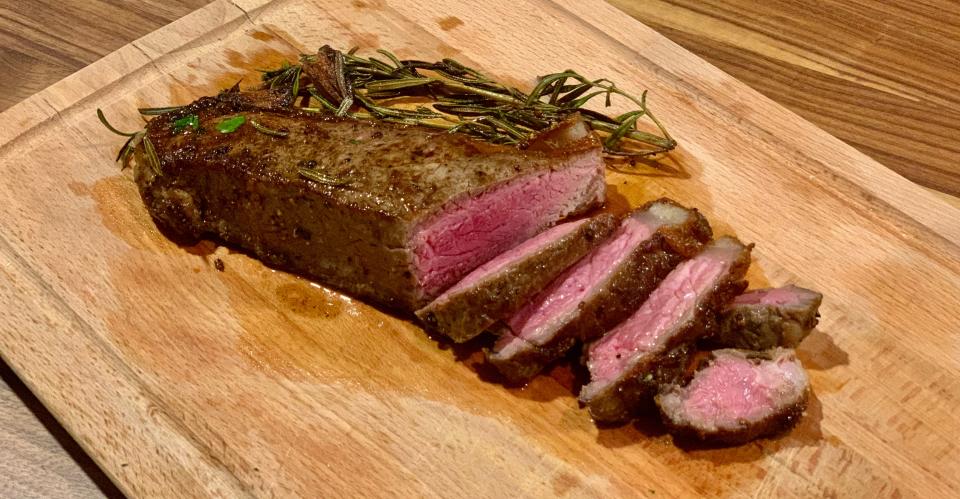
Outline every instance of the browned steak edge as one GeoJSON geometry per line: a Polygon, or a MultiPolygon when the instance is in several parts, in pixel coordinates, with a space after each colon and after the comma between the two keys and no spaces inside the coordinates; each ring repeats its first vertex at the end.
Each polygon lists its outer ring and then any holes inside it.
{"type": "Polygon", "coordinates": [[[677,360],[666,358],[682,345],[690,345],[698,339],[710,333],[716,326],[716,316],[732,299],[743,292],[747,285],[742,279],[750,263],[750,253],[754,245],[750,244],[732,264],[727,274],[700,302],[694,314],[694,319],[685,325],[679,333],[673,335],[661,354],[648,356],[590,398],[586,398],[581,394],[581,402],[586,405],[594,421],[611,424],[628,421],[638,409],[649,406],[650,400],[660,383],[654,374],[661,364],[668,364],[677,360]]]}
{"type": "Polygon", "coordinates": [[[755,423],[747,425],[735,430],[722,430],[708,433],[694,425],[676,423],[667,415],[661,411],[661,416],[668,431],[678,440],[697,440],[705,443],[730,446],[743,444],[762,437],[774,435],[787,431],[796,425],[806,409],[810,396],[811,388],[807,387],[795,403],[784,406],[778,411],[755,423]]]}
{"type": "Polygon", "coordinates": [[[797,346],[819,322],[819,307],[822,302],[822,294],[817,293],[817,298],[807,307],[802,308],[787,306],[747,304],[730,306],[720,314],[718,331],[709,343],[713,347],[727,347],[757,350],[765,350],[779,346],[792,348],[797,346]]]}
{"type": "Polygon", "coordinates": [[[610,236],[616,228],[619,221],[614,215],[601,214],[586,221],[572,233],[565,236],[510,268],[470,289],[452,296],[443,303],[434,302],[416,313],[426,329],[446,335],[458,343],[469,340],[482,332],[499,320],[517,311],[533,296],[557,276],[610,236]]]}
{"type": "MultiPolygon", "coordinates": [[[[209,237],[247,252],[271,266],[315,279],[324,284],[390,309],[406,316],[427,303],[431,296],[427,296],[413,274],[411,251],[404,247],[411,222],[400,219],[399,215],[355,207],[332,196],[337,187],[317,184],[298,177],[290,178],[264,168],[251,168],[235,162],[226,168],[207,168],[206,158],[181,160],[188,148],[181,146],[163,147],[175,118],[196,113],[202,116],[264,110],[315,121],[343,122],[352,120],[304,114],[284,107],[284,102],[270,91],[227,92],[214,97],[204,97],[178,110],[150,121],[147,126],[147,135],[157,153],[161,174],[156,174],[145,159],[145,141],[137,146],[134,177],[144,203],[158,227],[167,235],[181,242],[209,237]],[[335,257],[318,257],[309,251],[274,243],[278,227],[311,244],[317,253],[324,253],[317,247],[334,244],[324,234],[353,235],[351,243],[371,242],[365,255],[343,250],[335,257]],[[225,207],[248,223],[238,224],[208,216],[211,206],[225,207]],[[330,231],[310,229],[318,227],[333,227],[330,231]],[[260,209],[248,209],[254,203],[261,203],[260,209]],[[305,214],[291,217],[291,211],[305,214]],[[221,201],[210,201],[218,194],[221,201]]],[[[599,141],[592,133],[573,142],[559,144],[565,148],[536,151],[539,161],[568,159],[575,155],[600,153],[599,141]]],[[[516,148],[485,143],[461,136],[453,141],[470,143],[477,151],[511,152],[516,148]]],[[[589,211],[602,202],[602,195],[583,199],[568,216],[589,211]]],[[[401,125],[377,122],[366,126],[411,129],[401,125]]],[[[533,175],[556,168],[545,163],[528,173],[533,175]]],[[[517,150],[518,158],[530,153],[517,150]]],[[[598,184],[604,186],[602,175],[598,175],[598,184]]],[[[518,177],[504,178],[503,183],[512,181],[518,177]]],[[[489,184],[482,189],[495,188],[497,184],[489,184]]],[[[602,163],[598,163],[598,172],[602,172],[602,163]]]]}
{"type": "MultiPolygon", "coordinates": [[[[655,203],[668,203],[688,210],[693,214],[686,223],[662,227],[649,239],[634,249],[628,258],[607,281],[603,290],[581,304],[575,317],[555,332],[551,339],[542,344],[525,343],[525,347],[510,357],[505,357],[491,351],[487,351],[487,360],[498,369],[512,385],[529,381],[552,362],[560,358],[579,341],[592,341],[630,316],[673,268],[683,260],[696,254],[712,236],[712,230],[707,220],[695,209],[688,209],[666,197],[646,203],[636,211],[642,212],[655,203]]],[[[499,329],[502,334],[510,334],[509,328],[504,326],[499,329]]]]}

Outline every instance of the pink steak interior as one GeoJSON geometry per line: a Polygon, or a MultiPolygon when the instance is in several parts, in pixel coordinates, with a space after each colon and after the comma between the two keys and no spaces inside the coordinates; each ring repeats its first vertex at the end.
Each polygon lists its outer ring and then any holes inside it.
{"type": "Polygon", "coordinates": [[[658,349],[668,338],[673,327],[694,311],[698,298],[714,285],[715,281],[727,270],[739,248],[735,246],[731,248],[714,244],[694,258],[678,265],[664,280],[633,315],[608,333],[594,345],[590,352],[589,368],[592,382],[604,382],[612,380],[627,367],[635,356],[658,349]]]}
{"type": "Polygon", "coordinates": [[[437,300],[442,300],[446,297],[457,293],[465,289],[469,289],[477,283],[517,262],[521,261],[529,255],[534,254],[551,244],[574,232],[588,220],[584,219],[558,225],[541,233],[536,236],[505,252],[479,267],[470,273],[459,282],[442,294],[437,300]]]}
{"type": "Polygon", "coordinates": [[[592,157],[582,157],[574,165],[554,171],[520,177],[476,196],[452,201],[438,214],[419,226],[412,238],[415,270],[427,296],[435,296],[478,266],[535,235],[546,227],[569,215],[573,211],[592,202],[601,202],[604,195],[602,168],[592,157]]]}
{"type": "Polygon", "coordinates": [[[793,394],[806,385],[806,376],[798,362],[787,356],[757,364],[741,356],[725,355],[714,360],[710,366],[699,372],[684,392],[681,410],[687,420],[700,422],[710,427],[734,427],[744,420],[759,420],[774,411],[781,400],[792,399],[793,394]]]}
{"type": "Polygon", "coordinates": [[[624,220],[612,238],[592,251],[575,265],[566,271],[522,309],[508,320],[508,324],[514,336],[530,341],[552,327],[554,321],[562,321],[571,313],[575,312],[579,304],[599,285],[606,281],[629,254],[632,249],[652,235],[658,227],[646,221],[631,217],[624,220]]]}

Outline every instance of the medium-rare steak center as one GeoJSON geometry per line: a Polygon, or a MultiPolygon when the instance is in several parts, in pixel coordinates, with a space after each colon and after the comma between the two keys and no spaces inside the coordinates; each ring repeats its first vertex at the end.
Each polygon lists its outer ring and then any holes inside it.
{"type": "Polygon", "coordinates": [[[805,408],[809,391],[809,378],[792,349],[777,348],[764,352],[730,349],[711,351],[709,364],[697,372],[687,386],[672,384],[665,386],[657,396],[657,403],[670,431],[680,436],[727,444],[738,444],[788,428],[795,424],[805,408]]]}
{"type": "Polygon", "coordinates": [[[547,230],[480,266],[426,307],[416,312],[427,328],[440,332],[459,342],[471,339],[499,320],[515,312],[559,274],[605,240],[616,228],[617,218],[609,214],[602,214],[592,218],[564,223],[547,230]]]}
{"type": "Polygon", "coordinates": [[[636,312],[588,348],[587,353],[591,381],[581,391],[580,398],[588,407],[592,416],[599,421],[616,422],[628,419],[669,375],[672,368],[682,368],[685,347],[705,335],[709,324],[720,309],[742,291],[746,284],[742,280],[749,264],[752,245],[746,246],[733,237],[725,236],[714,241],[695,257],[678,265],[649,296],[636,312]]]}
{"type": "Polygon", "coordinates": [[[592,341],[633,313],[659,283],[683,258],[693,256],[712,235],[708,222],[695,210],[689,210],[665,198],[646,204],[625,218],[614,235],[559,277],[524,307],[506,321],[502,336],[487,357],[510,381],[517,383],[529,380],[549,363],[564,355],[577,341],[592,341]]]}

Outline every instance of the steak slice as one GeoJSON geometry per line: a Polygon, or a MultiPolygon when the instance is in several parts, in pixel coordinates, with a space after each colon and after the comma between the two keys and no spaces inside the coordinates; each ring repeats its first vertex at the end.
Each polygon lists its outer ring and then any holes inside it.
{"type": "Polygon", "coordinates": [[[602,214],[595,217],[557,225],[480,266],[428,305],[416,313],[428,329],[444,334],[457,342],[467,341],[485,330],[497,321],[515,312],[559,274],[579,260],[613,233],[617,226],[617,218],[609,214],[602,214]]]}
{"type": "Polygon", "coordinates": [[[725,347],[738,348],[753,350],[765,350],[779,346],[792,348],[797,346],[817,324],[819,316],[818,309],[824,297],[818,292],[791,285],[779,288],[770,288],[750,291],[739,296],[725,309],[720,318],[720,325],[718,333],[713,342],[725,347]]]}
{"type": "Polygon", "coordinates": [[[292,109],[256,107],[267,98],[244,99],[241,93],[226,93],[214,98],[203,98],[182,109],[156,117],[147,124],[147,135],[159,160],[159,173],[147,166],[144,145],[138,148],[135,176],[143,200],[158,225],[183,238],[212,237],[244,249],[271,265],[313,277],[327,284],[396,309],[411,312],[423,306],[476,267],[563,219],[586,211],[604,202],[605,186],[600,142],[577,116],[551,132],[549,144],[534,143],[529,150],[480,142],[465,136],[422,127],[344,119],[292,109]],[[246,121],[233,132],[220,133],[225,119],[243,115],[246,121]],[[190,115],[197,115],[198,127],[181,126],[190,115]]]}
{"type": "Polygon", "coordinates": [[[745,246],[734,237],[722,237],[712,242],[697,256],[678,265],[649,296],[635,313],[587,348],[586,357],[591,380],[581,391],[580,400],[588,407],[593,418],[600,422],[619,422],[627,420],[648,401],[658,385],[666,380],[656,371],[661,363],[677,363],[675,350],[703,336],[719,311],[744,289],[746,283],[741,281],[749,265],[752,246],[745,246]]]}
{"type": "Polygon", "coordinates": [[[710,224],[694,209],[687,209],[668,199],[659,199],[643,206],[624,219],[615,234],[555,280],[522,309],[505,321],[501,337],[487,357],[511,383],[524,382],[536,375],[548,364],[564,355],[578,340],[588,341],[598,337],[634,312],[665,276],[682,260],[695,254],[711,236],[710,224]]]}
{"type": "Polygon", "coordinates": [[[711,358],[704,368],[696,372],[688,385],[682,386],[674,384],[666,385],[655,398],[664,421],[673,435],[717,443],[735,445],[788,429],[795,424],[805,409],[809,390],[809,378],[792,349],[778,348],[764,352],[726,349],[711,352],[711,358]]]}

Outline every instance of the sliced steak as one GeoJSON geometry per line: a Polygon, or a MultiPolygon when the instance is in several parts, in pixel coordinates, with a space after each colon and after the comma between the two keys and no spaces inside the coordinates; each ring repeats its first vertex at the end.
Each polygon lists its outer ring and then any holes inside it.
{"type": "Polygon", "coordinates": [[[779,288],[772,288],[750,291],[739,296],[725,309],[720,318],[719,334],[712,341],[720,346],[753,350],[764,350],[780,346],[793,348],[797,346],[818,323],[818,309],[822,301],[822,294],[805,288],[790,285],[779,288]]]}
{"type": "Polygon", "coordinates": [[[458,342],[466,341],[481,333],[497,321],[515,312],[559,274],[579,260],[592,249],[604,241],[617,227],[618,219],[611,214],[602,214],[592,218],[560,224],[483,264],[424,308],[416,313],[428,329],[444,334],[458,342]]]}
{"type": "Polygon", "coordinates": [[[680,261],[695,254],[711,236],[710,224],[695,210],[687,209],[667,199],[660,199],[647,204],[625,218],[615,234],[555,280],[522,309],[507,320],[501,330],[502,336],[488,355],[488,360],[500,370],[509,381],[516,383],[528,380],[538,373],[549,363],[560,357],[579,340],[588,341],[598,337],[634,312],[659,283],[680,261]]]}
{"type": "Polygon", "coordinates": [[[704,335],[718,312],[743,290],[746,284],[742,280],[749,265],[752,245],[746,246],[733,237],[723,237],[714,241],[695,257],[678,265],[649,296],[636,312],[586,349],[586,358],[591,380],[581,391],[580,398],[597,422],[620,422],[628,419],[649,400],[658,385],[666,380],[658,369],[663,362],[676,363],[676,349],[693,342],[704,335]]]}
{"type": "Polygon", "coordinates": [[[793,426],[805,409],[809,390],[808,376],[792,349],[777,348],[766,352],[726,349],[713,351],[706,367],[696,372],[689,384],[685,386],[673,384],[665,386],[655,398],[662,416],[670,431],[677,436],[724,444],[738,444],[785,430],[793,426]]]}
{"type": "Polygon", "coordinates": [[[144,145],[138,148],[135,178],[144,202],[157,224],[180,237],[195,238],[210,236],[246,250],[269,264],[309,276],[351,293],[411,313],[426,304],[473,269],[567,217],[588,211],[604,202],[605,184],[600,142],[577,117],[551,133],[549,144],[534,143],[530,150],[487,144],[463,136],[421,127],[342,119],[290,109],[255,107],[269,98],[246,99],[227,93],[215,98],[204,98],[177,111],[156,117],[146,127],[160,164],[149,166],[144,145]],[[246,120],[232,132],[223,132],[225,119],[241,116],[246,120]],[[190,115],[196,115],[199,127],[182,126],[190,115]]]}

